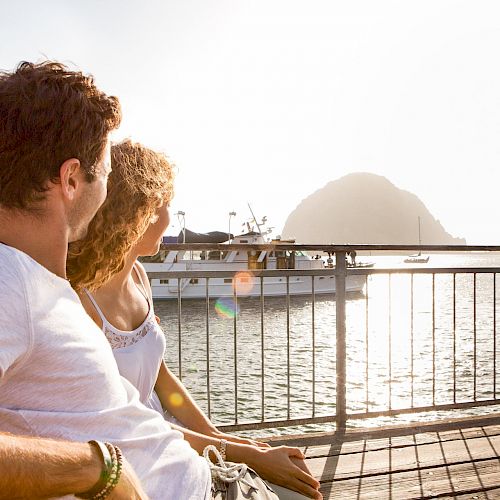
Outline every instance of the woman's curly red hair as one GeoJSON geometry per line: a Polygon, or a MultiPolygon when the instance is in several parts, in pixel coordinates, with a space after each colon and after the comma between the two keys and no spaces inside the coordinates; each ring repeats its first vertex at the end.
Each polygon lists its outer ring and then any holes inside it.
{"type": "Polygon", "coordinates": [[[90,291],[98,289],[123,268],[126,256],[142,237],[150,224],[152,218],[159,206],[165,203],[169,203],[173,196],[173,181],[174,175],[172,166],[164,155],[129,140],[111,146],[111,160],[112,170],[108,182],[108,196],[89,226],[87,235],[84,239],[70,244],[67,262],[67,275],[72,285],[78,291],[85,287],[90,291]]]}

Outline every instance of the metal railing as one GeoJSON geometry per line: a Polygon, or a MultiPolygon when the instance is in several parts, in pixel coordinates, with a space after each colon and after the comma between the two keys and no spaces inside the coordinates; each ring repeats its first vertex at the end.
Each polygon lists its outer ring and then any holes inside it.
{"type": "MultiPolygon", "coordinates": [[[[247,430],[335,422],[338,428],[345,428],[349,420],[392,416],[423,412],[481,407],[500,404],[497,394],[497,277],[500,267],[444,267],[352,268],[346,267],[346,257],[353,249],[359,254],[368,252],[460,252],[466,255],[476,252],[500,251],[500,247],[478,246],[341,245],[291,245],[279,244],[279,250],[322,252],[335,255],[335,268],[313,270],[252,270],[260,285],[259,306],[254,319],[259,331],[257,353],[253,353],[255,361],[260,364],[260,418],[241,422],[240,388],[245,379],[240,372],[238,325],[239,318],[236,312],[232,320],[232,380],[233,415],[220,427],[228,430],[247,430]],[[310,413],[292,417],[291,373],[293,340],[291,336],[290,317],[291,313],[290,278],[308,276],[311,280],[311,343],[310,347],[311,375],[310,413]],[[286,418],[269,418],[266,414],[267,381],[270,368],[266,361],[265,309],[266,299],[264,291],[265,278],[279,276],[286,278],[286,336],[284,352],[279,368],[286,378],[286,418]],[[320,278],[334,274],[335,278],[335,342],[331,341],[335,348],[335,403],[333,412],[318,415],[317,406],[317,335],[318,321],[315,282],[320,278]],[[353,274],[365,276],[364,294],[355,300],[364,302],[364,310],[357,310],[356,336],[363,337],[364,348],[357,353],[365,359],[355,363],[364,365],[363,381],[364,402],[358,389],[354,400],[348,397],[349,377],[347,326],[349,319],[347,312],[349,298],[346,292],[346,279],[353,274]],[[394,355],[393,345],[397,336],[403,334],[394,331],[394,282],[399,277],[409,278],[408,319],[408,350],[405,378],[396,373],[402,369],[394,355]],[[387,281],[387,322],[384,354],[388,355],[384,367],[379,354],[374,361],[371,351],[374,343],[380,340],[372,338],[372,301],[376,298],[371,289],[379,276],[387,281]],[[430,334],[425,346],[430,359],[424,367],[417,370],[418,358],[417,343],[422,341],[422,330],[417,331],[416,319],[418,311],[416,296],[420,294],[415,287],[416,278],[425,275],[430,278],[430,285],[425,288],[430,304],[430,334]],[[449,277],[447,287],[440,289],[450,301],[445,317],[452,320],[446,328],[437,326],[436,277],[449,277]],[[385,404],[375,410],[372,393],[374,362],[378,364],[378,390],[386,389],[385,404]],[[451,386],[437,387],[449,383],[438,378],[439,364],[451,360],[451,386]],[[482,321],[481,326],[487,325],[490,332],[479,339],[479,304],[483,313],[487,306],[491,315],[482,321]],[[458,314],[457,301],[470,290],[472,296],[462,312],[471,307],[470,315],[458,314]],[[462,385],[470,382],[472,377],[472,395],[468,397],[456,397],[462,385]],[[415,390],[423,385],[432,399],[426,404],[415,390]],[[481,280],[481,303],[478,302],[478,280],[488,276],[491,284],[485,285],[481,280]],[[471,283],[460,283],[460,293],[457,294],[457,277],[472,277],[471,283]],[[458,328],[465,328],[468,332],[463,346],[458,336],[458,328]],[[445,339],[449,343],[447,355],[437,353],[445,339]],[[489,356],[490,361],[478,372],[478,362],[484,362],[479,356],[489,356]],[[362,336],[359,317],[364,311],[364,332],[362,336]],[[483,388],[486,379],[492,382],[492,390],[483,388]],[[409,404],[401,404],[403,392],[409,400],[409,404]],[[459,347],[465,352],[459,356],[459,347]]],[[[214,372],[211,337],[211,306],[214,300],[209,294],[210,278],[234,278],[237,271],[174,271],[148,273],[151,280],[165,278],[182,279],[205,278],[205,390],[208,415],[213,415],[213,397],[212,376],[214,372]]],[[[164,246],[165,250],[275,250],[275,245],[218,245],[189,244],[185,245],[164,246]]],[[[177,310],[178,374],[183,379],[183,306],[182,289],[178,286],[177,310]]],[[[233,298],[235,309],[242,299],[235,288],[233,298]]],[[[398,294],[404,288],[399,283],[398,294]]]]}

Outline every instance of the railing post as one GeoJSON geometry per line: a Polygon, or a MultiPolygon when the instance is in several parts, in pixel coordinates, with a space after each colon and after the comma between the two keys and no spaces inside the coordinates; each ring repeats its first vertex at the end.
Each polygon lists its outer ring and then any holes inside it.
{"type": "Polygon", "coordinates": [[[336,414],[337,430],[341,429],[345,429],[346,425],[346,337],[346,251],[335,251],[336,260],[335,273],[336,307],[336,410],[336,414]]]}

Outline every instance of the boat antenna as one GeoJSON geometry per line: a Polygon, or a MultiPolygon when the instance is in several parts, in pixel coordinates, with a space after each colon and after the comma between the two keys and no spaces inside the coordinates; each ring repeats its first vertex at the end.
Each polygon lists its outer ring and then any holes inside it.
{"type": "Polygon", "coordinates": [[[231,229],[231,217],[233,217],[237,215],[235,211],[232,211],[230,212],[229,213],[228,233],[228,241],[230,244],[232,240],[231,229]]]}
{"type": "Polygon", "coordinates": [[[248,201],[247,203],[248,207],[254,220],[256,224],[260,235],[263,236],[261,229],[256,217],[255,216],[251,207],[248,201]]]}

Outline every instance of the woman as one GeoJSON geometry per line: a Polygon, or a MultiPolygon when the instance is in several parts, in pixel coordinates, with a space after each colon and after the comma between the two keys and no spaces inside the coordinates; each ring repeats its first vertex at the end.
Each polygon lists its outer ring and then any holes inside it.
{"type": "MultiPolygon", "coordinates": [[[[173,193],[173,175],[171,166],[163,155],[127,140],[111,147],[112,172],[109,178],[107,199],[90,225],[86,238],[70,246],[68,258],[68,277],[79,294],[86,311],[103,331],[111,345],[121,374],[137,387],[142,403],[161,413],[182,432],[193,448],[201,453],[206,446],[212,445],[224,452],[229,461],[246,463],[263,477],[271,482],[299,492],[311,498],[320,498],[318,481],[311,476],[305,464],[303,455],[298,448],[284,447],[272,448],[265,444],[222,433],[215,427],[196,404],[180,381],[172,374],[163,361],[165,338],[155,318],[149,280],[137,257],[156,254],[169,221],[168,207],[173,193]],[[177,394],[177,401],[171,402],[171,394],[177,394]],[[176,425],[182,421],[182,428],[176,425]]],[[[277,488],[280,498],[304,498],[286,490],[277,488]]]]}

